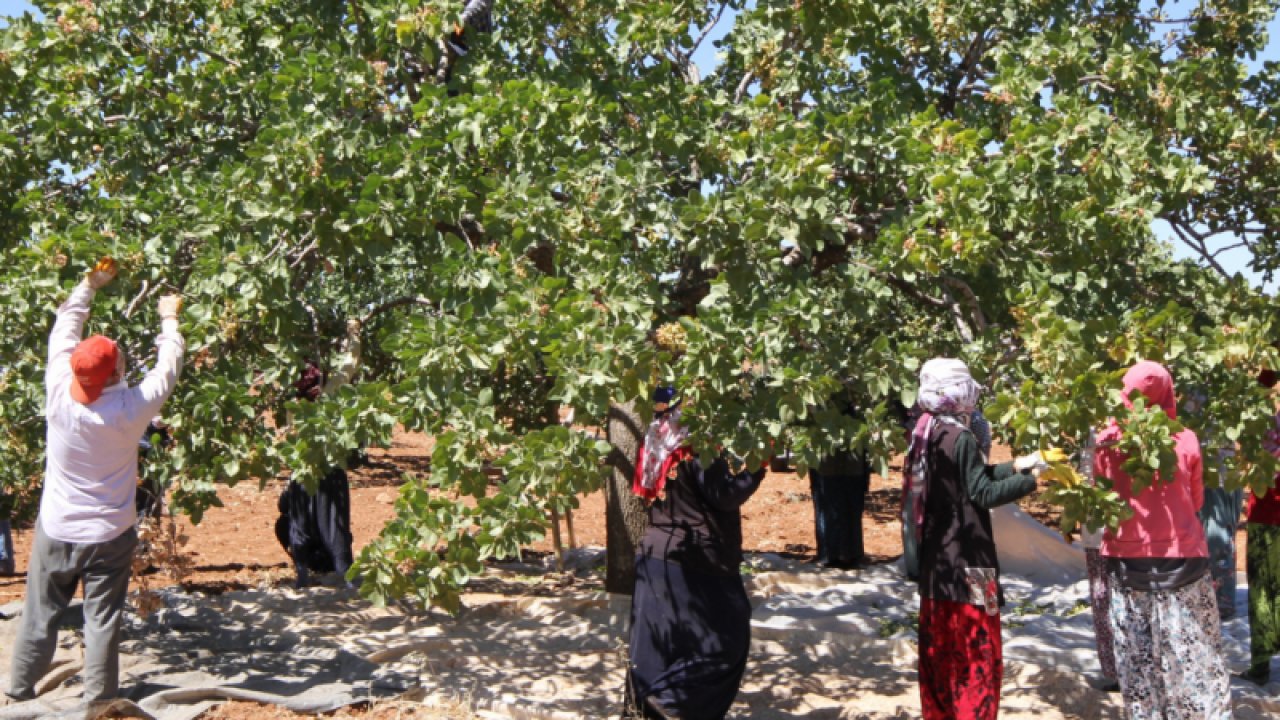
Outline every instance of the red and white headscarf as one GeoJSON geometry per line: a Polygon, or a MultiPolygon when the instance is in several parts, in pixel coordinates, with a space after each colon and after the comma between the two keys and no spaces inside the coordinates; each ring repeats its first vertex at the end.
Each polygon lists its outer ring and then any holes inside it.
{"type": "Polygon", "coordinates": [[[678,408],[654,418],[647,431],[638,457],[633,485],[633,493],[647,500],[653,500],[661,495],[667,478],[677,464],[692,455],[686,444],[689,432],[679,423],[681,412],[678,408]]]}

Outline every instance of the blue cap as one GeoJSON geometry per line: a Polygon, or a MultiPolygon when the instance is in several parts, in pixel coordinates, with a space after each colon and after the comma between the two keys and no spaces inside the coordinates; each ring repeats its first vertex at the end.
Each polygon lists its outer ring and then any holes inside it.
{"type": "Polygon", "coordinates": [[[675,386],[660,386],[653,391],[653,403],[666,403],[670,404],[676,396],[677,392],[675,386]]]}

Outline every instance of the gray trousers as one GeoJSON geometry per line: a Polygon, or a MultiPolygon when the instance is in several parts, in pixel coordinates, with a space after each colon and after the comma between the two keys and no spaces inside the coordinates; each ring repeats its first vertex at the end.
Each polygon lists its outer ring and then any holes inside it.
{"type": "Polygon", "coordinates": [[[37,519],[35,539],[31,553],[22,621],[13,651],[9,695],[20,700],[34,698],[36,684],[47,671],[56,650],[59,620],[70,603],[78,584],[83,581],[83,595],[85,660],[83,672],[84,686],[83,700],[90,701],[114,698],[118,691],[119,653],[119,634],[137,536],[133,528],[107,542],[91,544],[66,543],[47,537],[37,519]]]}
{"type": "Polygon", "coordinates": [[[1236,574],[1236,559],[1235,536],[1239,528],[1239,521],[1244,499],[1244,490],[1227,491],[1220,488],[1207,488],[1204,492],[1203,504],[1199,514],[1204,528],[1211,567],[1210,571],[1214,586],[1221,618],[1229,619],[1235,616],[1236,574]]]}

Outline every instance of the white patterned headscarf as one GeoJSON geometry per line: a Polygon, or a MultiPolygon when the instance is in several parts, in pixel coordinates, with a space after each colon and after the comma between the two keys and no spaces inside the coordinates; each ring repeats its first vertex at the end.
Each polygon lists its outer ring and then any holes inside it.
{"type": "Polygon", "coordinates": [[[983,387],[974,381],[965,363],[957,359],[945,358],[935,358],[925,363],[920,372],[920,386],[918,401],[922,409],[930,414],[954,416],[966,419],[976,408],[983,387]]]}

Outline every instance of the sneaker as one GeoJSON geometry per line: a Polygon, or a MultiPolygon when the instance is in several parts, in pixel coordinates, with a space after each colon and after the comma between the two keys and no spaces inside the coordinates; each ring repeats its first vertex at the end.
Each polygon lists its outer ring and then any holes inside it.
{"type": "Polygon", "coordinates": [[[36,697],[34,693],[32,693],[28,696],[17,696],[11,695],[7,692],[0,692],[0,707],[4,707],[8,705],[12,705],[27,702],[32,700],[36,697]]]}
{"type": "Polygon", "coordinates": [[[1270,680],[1270,673],[1269,664],[1265,665],[1260,665],[1252,666],[1244,672],[1240,673],[1237,677],[1261,686],[1267,685],[1270,680]]]}

